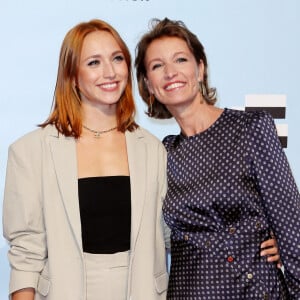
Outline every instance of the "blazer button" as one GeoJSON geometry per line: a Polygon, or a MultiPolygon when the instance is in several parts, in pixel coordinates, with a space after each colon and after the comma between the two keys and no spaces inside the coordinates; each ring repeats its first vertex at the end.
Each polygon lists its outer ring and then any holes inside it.
{"type": "Polygon", "coordinates": [[[228,262],[231,263],[234,261],[234,257],[232,256],[228,256],[227,259],[228,262]]]}
{"type": "Polygon", "coordinates": [[[184,240],[187,241],[189,240],[189,237],[186,233],[184,236],[184,240]]]}
{"type": "Polygon", "coordinates": [[[247,274],[247,278],[251,280],[252,278],[253,280],[253,274],[249,273],[247,274]]]}

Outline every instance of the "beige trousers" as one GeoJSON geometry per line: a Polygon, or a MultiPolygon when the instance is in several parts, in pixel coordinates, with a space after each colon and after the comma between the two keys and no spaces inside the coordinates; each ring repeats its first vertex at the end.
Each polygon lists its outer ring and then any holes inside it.
{"type": "Polygon", "coordinates": [[[128,267],[129,259],[129,251],[124,252],[120,252],[112,254],[96,254],[84,253],[84,257],[86,266],[86,272],[87,276],[86,280],[87,284],[87,300],[121,300],[126,299],[127,289],[128,267]]]}

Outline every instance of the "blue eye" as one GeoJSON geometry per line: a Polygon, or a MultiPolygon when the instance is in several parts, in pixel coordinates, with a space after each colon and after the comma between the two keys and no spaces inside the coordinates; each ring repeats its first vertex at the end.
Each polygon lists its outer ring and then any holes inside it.
{"type": "Polygon", "coordinates": [[[154,64],[151,69],[154,70],[161,67],[163,65],[158,63],[156,64],[154,64]]]}
{"type": "Polygon", "coordinates": [[[118,55],[114,57],[114,60],[118,62],[121,62],[125,60],[124,56],[120,55],[118,55]]]}
{"type": "Polygon", "coordinates": [[[98,60],[93,60],[89,62],[88,61],[88,66],[93,66],[101,64],[100,63],[100,61],[98,60]]]}
{"type": "Polygon", "coordinates": [[[175,60],[180,63],[182,62],[186,62],[187,60],[187,59],[183,57],[180,57],[175,60]]]}

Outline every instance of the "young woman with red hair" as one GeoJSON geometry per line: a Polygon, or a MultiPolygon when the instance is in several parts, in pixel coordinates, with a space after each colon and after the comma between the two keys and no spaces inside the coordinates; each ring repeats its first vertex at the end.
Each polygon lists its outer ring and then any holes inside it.
{"type": "Polygon", "coordinates": [[[36,130],[16,141],[9,149],[3,216],[4,234],[10,244],[9,257],[11,267],[10,292],[13,300],[23,299],[71,300],[80,299],[88,300],[113,299],[154,300],[165,299],[168,279],[166,268],[164,231],[161,219],[162,203],[166,189],[166,157],[164,148],[158,139],[137,125],[134,120],[135,107],[132,92],[131,58],[127,47],[115,29],[99,19],[77,25],[68,32],[62,44],[52,112],[47,120],[36,130]]]}

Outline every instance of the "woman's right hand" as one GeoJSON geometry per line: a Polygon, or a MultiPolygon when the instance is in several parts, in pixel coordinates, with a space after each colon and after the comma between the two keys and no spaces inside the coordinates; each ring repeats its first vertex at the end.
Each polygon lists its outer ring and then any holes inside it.
{"type": "Polygon", "coordinates": [[[271,238],[261,244],[261,256],[266,256],[268,262],[273,262],[277,263],[277,267],[280,268],[282,267],[282,264],[276,238],[274,237],[271,238]]]}
{"type": "Polygon", "coordinates": [[[35,293],[35,289],[33,288],[25,288],[20,290],[19,290],[13,293],[12,296],[12,300],[34,300],[35,293]]]}

